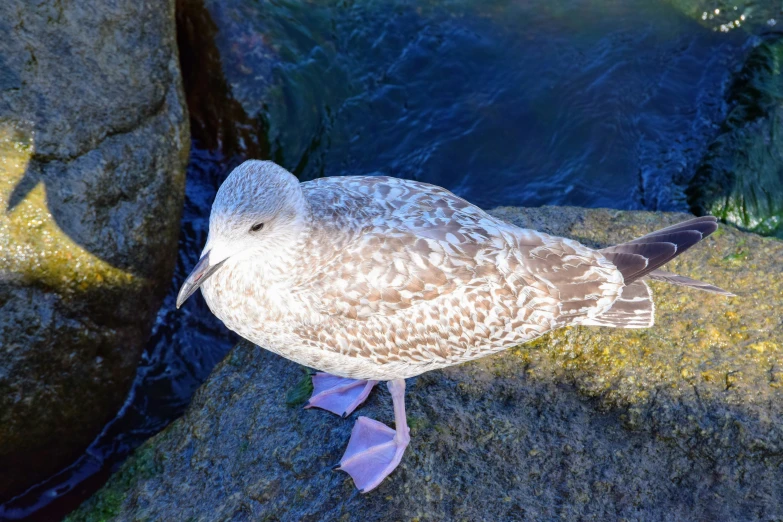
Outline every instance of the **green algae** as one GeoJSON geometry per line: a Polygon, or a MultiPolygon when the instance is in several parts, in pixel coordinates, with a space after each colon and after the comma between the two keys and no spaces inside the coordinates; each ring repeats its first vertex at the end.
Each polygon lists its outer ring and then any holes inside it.
{"type": "Polygon", "coordinates": [[[742,69],[736,76],[728,94],[727,101],[731,108],[716,139],[710,146],[687,189],[689,203],[695,213],[715,215],[724,221],[761,234],[783,237],[783,135],[783,36],[769,35],[751,51],[742,69]]]}
{"type": "Polygon", "coordinates": [[[313,392],[313,388],[311,374],[311,370],[303,367],[303,374],[301,378],[294,387],[290,388],[286,394],[286,404],[291,407],[295,407],[305,404],[313,392]]]}
{"type": "Polygon", "coordinates": [[[139,448],[110,480],[98,495],[94,496],[84,504],[82,508],[65,518],[65,522],[103,522],[114,519],[121,511],[122,504],[126,497],[129,487],[138,480],[150,479],[160,472],[162,468],[156,457],[155,447],[148,444],[139,448]]]}

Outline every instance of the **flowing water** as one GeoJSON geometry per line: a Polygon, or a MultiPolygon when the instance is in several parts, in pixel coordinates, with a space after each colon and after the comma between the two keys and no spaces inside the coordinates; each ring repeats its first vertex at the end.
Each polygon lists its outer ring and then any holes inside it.
{"type": "Polygon", "coordinates": [[[384,174],[439,184],[484,208],[506,205],[534,206],[548,204],[631,209],[688,210],[682,193],[725,113],[724,94],[730,78],[753,43],[753,30],[719,28],[729,20],[756,17],[756,27],[773,24],[752,4],[720,16],[705,2],[627,1],[512,1],[419,3],[395,2],[265,2],[229,0],[179,3],[195,11],[178,18],[203,25],[179,40],[194,137],[176,272],[125,407],[74,466],[0,507],[0,518],[58,519],[94,491],[135,447],[181,414],[196,389],[236,340],[210,313],[199,294],[178,311],[173,307],[177,289],[196,261],[206,238],[209,208],[217,188],[233,166],[246,157],[271,157],[304,180],[333,175],[384,174]]]}

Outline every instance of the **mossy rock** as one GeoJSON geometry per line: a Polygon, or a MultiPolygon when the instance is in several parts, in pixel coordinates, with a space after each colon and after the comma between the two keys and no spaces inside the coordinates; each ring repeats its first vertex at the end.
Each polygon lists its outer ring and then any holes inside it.
{"type": "Polygon", "coordinates": [[[780,16],[780,5],[773,1],[739,0],[665,0],[687,16],[697,21],[703,26],[717,32],[727,33],[733,31],[745,31],[755,34],[769,27],[770,19],[774,25],[780,16]]]}
{"type": "Polygon", "coordinates": [[[736,76],[728,94],[729,113],[717,137],[710,147],[687,190],[689,203],[694,212],[701,214],[712,214],[731,224],[762,234],[783,237],[783,34],[766,36],[750,53],[742,69],[736,76]]]}
{"type": "Polygon", "coordinates": [[[103,6],[9,1],[0,4],[0,28],[5,36],[0,41],[0,502],[72,463],[121,407],[135,374],[137,363],[170,280],[175,260],[189,138],[175,43],[173,1],[152,6],[131,3],[103,6]]]}
{"type": "MultiPolygon", "coordinates": [[[[240,342],[199,390],[185,415],[143,446],[108,484],[67,520],[581,520],[775,520],[783,517],[783,326],[783,242],[725,227],[669,265],[670,270],[717,284],[738,294],[729,298],[669,285],[653,283],[658,323],[646,331],[578,327],[557,331],[536,341],[478,361],[425,374],[408,381],[407,402],[413,438],[400,466],[379,488],[365,495],[357,493],[348,475],[330,469],[344,451],[357,414],[392,423],[391,399],[385,388],[379,386],[359,412],[344,420],[321,410],[305,410],[289,399],[302,387],[302,368],[258,347],[240,342]]],[[[493,213],[516,224],[567,236],[595,246],[620,242],[685,219],[686,215],[547,207],[538,209],[500,208],[493,213]]]]}

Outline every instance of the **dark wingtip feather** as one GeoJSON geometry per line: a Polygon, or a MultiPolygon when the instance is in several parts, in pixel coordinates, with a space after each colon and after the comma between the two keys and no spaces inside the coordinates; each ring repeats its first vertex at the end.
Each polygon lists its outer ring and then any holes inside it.
{"type": "Polygon", "coordinates": [[[601,250],[602,254],[616,266],[623,275],[626,285],[643,277],[671,260],[717,230],[718,226],[717,219],[712,216],[703,216],[661,229],[628,242],[601,250]],[[638,260],[628,255],[642,256],[647,260],[646,265],[640,269],[638,260]]]}
{"type": "Polygon", "coordinates": [[[702,217],[696,218],[663,228],[636,239],[633,241],[639,241],[654,236],[667,233],[686,230],[693,230],[700,231],[705,234],[705,237],[718,229],[718,220],[713,216],[704,216],[702,217]]]}

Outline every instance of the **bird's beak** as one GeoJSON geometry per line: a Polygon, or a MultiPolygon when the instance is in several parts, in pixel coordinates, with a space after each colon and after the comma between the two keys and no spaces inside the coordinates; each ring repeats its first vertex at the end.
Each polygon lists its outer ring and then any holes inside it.
{"type": "Polygon", "coordinates": [[[190,274],[184,282],[178,294],[176,302],[177,309],[184,303],[226,260],[224,259],[214,264],[210,264],[210,251],[206,251],[202,256],[190,274]]]}

